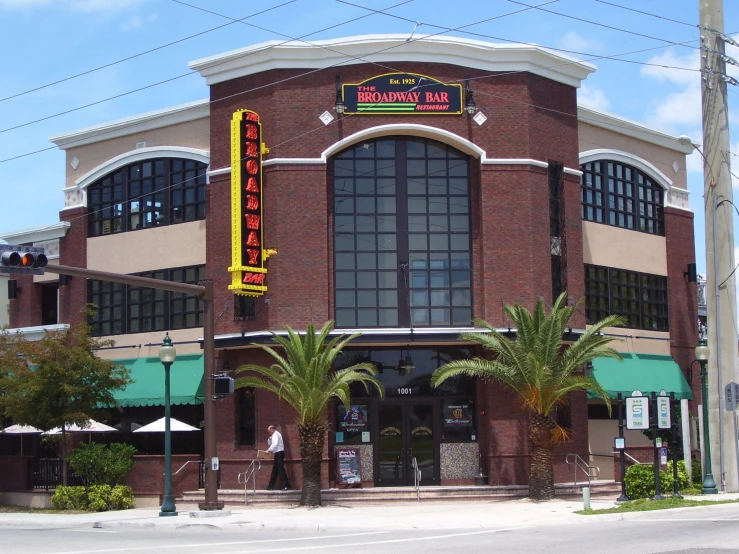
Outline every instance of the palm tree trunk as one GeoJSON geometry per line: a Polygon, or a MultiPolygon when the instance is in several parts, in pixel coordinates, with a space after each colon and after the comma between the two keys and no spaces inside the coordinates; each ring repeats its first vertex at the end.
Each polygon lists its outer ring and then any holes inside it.
{"type": "Polygon", "coordinates": [[[556,428],[555,422],[547,416],[534,413],[529,428],[529,436],[532,448],[531,455],[529,495],[532,500],[551,500],[554,496],[554,483],[553,450],[554,445],[553,433],[556,428]]]}
{"type": "Polygon", "coordinates": [[[299,437],[301,449],[303,481],[300,502],[301,506],[321,506],[321,466],[325,436],[326,428],[326,422],[318,423],[298,424],[299,437]]]}

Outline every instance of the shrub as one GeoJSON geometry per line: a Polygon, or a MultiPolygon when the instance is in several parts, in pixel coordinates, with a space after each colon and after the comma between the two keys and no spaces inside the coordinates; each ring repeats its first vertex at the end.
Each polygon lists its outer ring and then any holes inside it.
{"type": "MultiPolygon", "coordinates": [[[[690,476],[688,475],[684,460],[678,460],[678,490],[684,490],[691,487],[692,482],[690,476]]],[[[670,478],[670,487],[672,487],[673,482],[672,478],[673,474],[673,462],[671,459],[667,464],[667,468],[666,472],[670,478]]],[[[665,490],[664,485],[661,489],[665,490]]]]}
{"type": "Polygon", "coordinates": [[[133,446],[121,443],[113,443],[108,445],[96,443],[83,443],[69,458],[69,465],[72,470],[83,477],[87,485],[106,485],[115,486],[122,482],[133,466],[135,449],[133,446]]]}
{"type": "Polygon", "coordinates": [[[701,459],[692,459],[692,482],[694,485],[699,487],[702,486],[703,480],[703,476],[701,463],[701,459]]]}
{"type": "MultiPolygon", "coordinates": [[[[650,464],[648,465],[633,465],[627,471],[625,476],[626,490],[626,494],[631,499],[654,497],[655,491],[654,467],[650,464]]],[[[670,460],[667,465],[667,471],[660,470],[660,489],[662,494],[671,494],[673,491],[673,470],[672,461],[670,460]]],[[[688,476],[684,461],[678,459],[678,490],[684,490],[690,488],[691,482],[688,476]]]]}
{"type": "Polygon", "coordinates": [[[89,487],[77,486],[59,486],[51,499],[52,505],[59,510],[68,509],[98,512],[110,510],[116,510],[129,509],[133,507],[134,497],[132,489],[128,486],[120,485],[113,487],[109,485],[94,485],[89,487]]]}
{"type": "Polygon", "coordinates": [[[52,504],[56,509],[87,510],[87,496],[85,487],[81,486],[58,486],[54,494],[51,499],[52,504]]]}

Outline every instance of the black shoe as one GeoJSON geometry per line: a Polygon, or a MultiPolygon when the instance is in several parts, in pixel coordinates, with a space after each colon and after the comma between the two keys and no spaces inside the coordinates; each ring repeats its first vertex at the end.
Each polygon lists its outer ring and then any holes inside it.
{"type": "Polygon", "coordinates": [[[268,486],[266,489],[266,490],[271,491],[275,490],[274,489],[274,487],[268,486]]]}

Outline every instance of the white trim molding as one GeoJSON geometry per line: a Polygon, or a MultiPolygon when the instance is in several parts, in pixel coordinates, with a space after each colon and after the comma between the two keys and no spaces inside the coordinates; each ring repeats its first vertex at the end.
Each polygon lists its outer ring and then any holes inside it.
{"type": "Polygon", "coordinates": [[[153,158],[180,158],[194,160],[208,165],[210,161],[210,153],[206,150],[177,146],[158,146],[135,149],[119,155],[99,165],[77,179],[74,186],[63,189],[65,196],[65,205],[64,210],[87,206],[86,188],[91,184],[106,175],[129,164],[153,158]]]}
{"type": "Polygon", "coordinates": [[[619,116],[581,106],[577,106],[578,121],[614,132],[685,154],[691,154],[694,148],[692,144],[688,145],[682,144],[678,137],[672,136],[619,116]]]}
{"type": "Polygon", "coordinates": [[[60,332],[69,329],[70,325],[68,324],[55,324],[53,325],[37,326],[7,329],[6,332],[10,335],[15,335],[17,334],[21,336],[26,340],[31,341],[37,341],[43,339],[47,332],[60,332]]]}
{"type": "Polygon", "coordinates": [[[48,241],[57,240],[65,236],[68,230],[71,226],[71,222],[62,221],[50,225],[11,232],[0,236],[0,239],[3,239],[10,244],[25,244],[48,241]]]}
{"type": "Polygon", "coordinates": [[[63,150],[142,132],[210,117],[210,103],[208,99],[204,99],[193,102],[133,116],[78,130],[63,134],[51,136],[49,140],[63,150]]]}
{"type": "Polygon", "coordinates": [[[316,69],[383,62],[388,63],[437,63],[477,69],[487,72],[528,72],[578,88],[582,81],[597,68],[593,65],[538,46],[523,44],[501,44],[453,36],[417,35],[410,41],[407,34],[377,34],[346,37],[337,39],[310,41],[269,41],[190,62],[189,67],[199,72],[209,85],[274,69],[316,69]]]}
{"type": "Polygon", "coordinates": [[[613,149],[595,149],[580,153],[580,163],[582,164],[594,161],[603,160],[610,160],[627,164],[639,169],[652,178],[665,190],[664,198],[665,206],[673,207],[683,210],[690,211],[688,197],[690,192],[686,189],[683,189],[673,186],[673,182],[667,176],[648,161],[631,153],[613,149]]]}

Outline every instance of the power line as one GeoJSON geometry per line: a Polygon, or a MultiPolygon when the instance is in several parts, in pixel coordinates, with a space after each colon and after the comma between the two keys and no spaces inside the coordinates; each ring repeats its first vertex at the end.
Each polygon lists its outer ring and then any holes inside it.
{"type": "MultiPolygon", "coordinates": [[[[595,57],[594,59],[606,59],[625,63],[670,69],[675,69],[685,71],[700,72],[700,69],[696,69],[672,66],[661,64],[622,59],[618,57],[610,56],[601,56],[591,53],[572,50],[534,43],[528,43],[500,37],[464,30],[463,33],[468,35],[516,44],[527,45],[565,53],[595,57]]],[[[380,13],[379,11],[345,0],[336,0],[337,2],[376,13],[380,13]]],[[[413,19],[389,13],[382,13],[382,15],[412,23],[414,23],[413,19]]],[[[422,25],[438,29],[451,30],[450,28],[435,24],[423,22],[422,25]]],[[[696,39],[680,43],[675,43],[675,45],[687,45],[692,42],[696,42],[696,39]]],[[[651,48],[630,53],[635,53],[652,50],[657,48],[651,48]]],[[[620,54],[615,56],[629,55],[628,54],[620,54]]]]}
{"type": "Polygon", "coordinates": [[[603,0],[594,0],[594,1],[622,9],[638,13],[645,15],[672,22],[691,27],[698,27],[698,24],[693,24],[673,19],[663,16],[631,8],[610,2],[603,0]]]}
{"type": "MultiPolygon", "coordinates": [[[[669,40],[640,33],[612,26],[586,19],[538,7],[534,8],[544,12],[553,14],[585,23],[629,34],[663,42],[674,45],[678,44],[669,40]]],[[[535,7],[518,0],[506,0],[509,2],[524,6],[535,7]]],[[[695,49],[699,49],[699,47],[686,46],[695,49]]]]}
{"type": "MultiPolygon", "coordinates": [[[[83,76],[93,73],[98,71],[145,55],[206,34],[226,27],[235,24],[236,20],[229,23],[217,26],[195,34],[190,35],[136,54],[91,69],[30,89],[2,98],[0,98],[0,102],[2,102],[28,94],[83,76]]],[[[249,15],[242,18],[237,21],[242,21],[257,16],[298,1],[299,0],[289,0],[280,4],[249,15]]]]}

